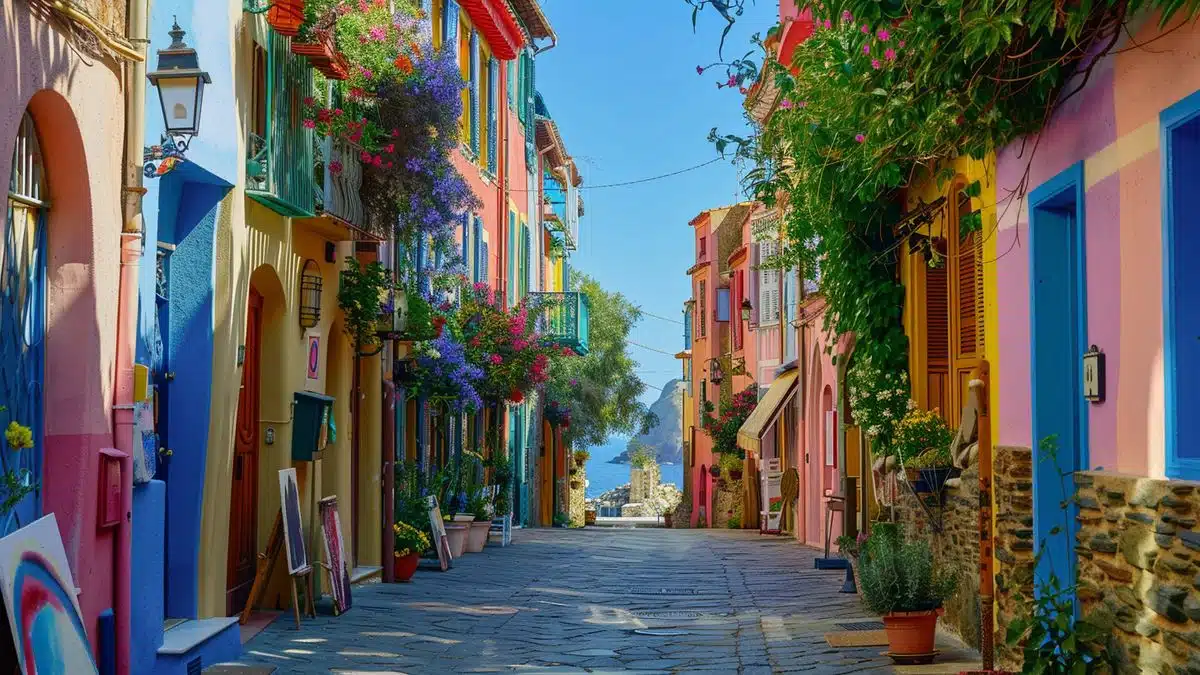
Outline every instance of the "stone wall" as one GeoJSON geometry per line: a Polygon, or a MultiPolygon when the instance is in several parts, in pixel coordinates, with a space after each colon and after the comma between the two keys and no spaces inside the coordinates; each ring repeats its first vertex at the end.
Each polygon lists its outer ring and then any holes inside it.
{"type": "Polygon", "coordinates": [[[713,528],[727,528],[729,519],[735,519],[738,523],[737,527],[740,527],[743,504],[742,491],[743,487],[742,480],[733,480],[722,478],[716,490],[716,503],[714,509],[713,528]]]}
{"type": "Polygon", "coordinates": [[[1017,593],[1027,598],[1032,595],[1034,550],[1032,508],[1032,454],[1030,448],[1001,446],[995,449],[993,466],[994,522],[994,569],[996,616],[995,643],[996,666],[1015,673],[1021,669],[1022,658],[1018,647],[1009,648],[1006,644],[1006,626],[1015,619],[1027,614],[1026,608],[1016,598],[1017,593]]]}
{"type": "Polygon", "coordinates": [[[1200,532],[1196,528],[1200,505],[1200,484],[1094,472],[1076,474],[1079,509],[1076,547],[1080,588],[1078,593],[1084,613],[1104,607],[1113,613],[1116,625],[1110,645],[1121,673],[1199,674],[1200,666],[1200,532]]]}
{"type": "MultiPolygon", "coordinates": [[[[947,602],[941,624],[975,649],[980,649],[979,544],[979,486],[978,465],[971,465],[958,480],[947,483],[942,508],[924,510],[908,487],[902,487],[896,508],[896,520],[904,524],[909,537],[929,539],[937,563],[958,574],[958,592],[947,602]],[[935,531],[934,524],[940,525],[940,531],[935,531]]],[[[1027,595],[1032,591],[1032,514],[1030,449],[1002,446],[995,448],[993,461],[995,598],[997,617],[994,645],[998,665],[1014,671],[1020,671],[1019,651],[1005,647],[1005,625],[1022,611],[1012,596],[1019,591],[1027,595]]]]}
{"type": "Polygon", "coordinates": [[[571,527],[583,527],[585,523],[586,497],[586,469],[579,466],[576,475],[572,476],[569,486],[569,518],[571,527]]]}

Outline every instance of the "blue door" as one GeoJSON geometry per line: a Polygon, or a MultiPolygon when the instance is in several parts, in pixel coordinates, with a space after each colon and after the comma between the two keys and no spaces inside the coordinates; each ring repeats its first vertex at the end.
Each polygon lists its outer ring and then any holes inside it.
{"type": "Polygon", "coordinates": [[[0,449],[0,473],[9,474],[29,491],[0,522],[0,537],[34,521],[41,514],[42,457],[44,450],[43,405],[46,262],[46,192],[40,148],[32,118],[25,114],[19,127],[9,191],[0,260],[0,402],[4,409],[0,416],[0,425],[6,427],[13,421],[32,430],[32,447],[0,449]]]}
{"type": "Polygon", "coordinates": [[[1066,586],[1074,581],[1075,506],[1069,501],[1074,492],[1073,472],[1087,468],[1087,408],[1083,395],[1081,357],[1087,349],[1083,173],[1081,162],[1034,190],[1030,196],[1030,235],[1031,343],[1034,522],[1035,540],[1044,548],[1036,573],[1041,582],[1054,575],[1066,586]]]}

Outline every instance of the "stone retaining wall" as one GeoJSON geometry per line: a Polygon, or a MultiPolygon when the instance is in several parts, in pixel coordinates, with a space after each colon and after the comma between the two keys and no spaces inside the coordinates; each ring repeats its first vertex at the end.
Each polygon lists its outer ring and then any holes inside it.
{"type": "MultiPolygon", "coordinates": [[[[977,464],[965,470],[958,481],[947,486],[941,511],[933,507],[927,512],[908,488],[902,486],[896,510],[896,520],[904,524],[908,536],[926,538],[930,541],[936,562],[958,574],[958,591],[946,604],[940,623],[973,648],[980,649],[979,550],[979,480],[977,464]],[[934,532],[933,523],[940,523],[940,532],[934,532]]],[[[1032,591],[1032,521],[1031,452],[1027,447],[995,447],[993,464],[994,524],[996,631],[994,640],[997,665],[1013,671],[1020,671],[1020,651],[1005,646],[1005,625],[1024,611],[1013,597],[1018,592],[1028,596],[1032,591]]]]}
{"type": "Polygon", "coordinates": [[[1079,596],[1084,613],[1104,607],[1113,613],[1116,625],[1110,649],[1117,658],[1119,673],[1200,674],[1200,532],[1196,528],[1200,507],[1200,484],[1086,471],[1075,475],[1079,508],[1076,552],[1079,566],[1079,596]]]}

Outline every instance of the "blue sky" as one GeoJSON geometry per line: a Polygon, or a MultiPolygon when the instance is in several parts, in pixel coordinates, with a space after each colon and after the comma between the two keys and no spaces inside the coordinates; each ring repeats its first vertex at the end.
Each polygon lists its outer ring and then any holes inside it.
{"type": "MultiPolygon", "coordinates": [[[[558,46],[538,57],[537,85],[583,175],[586,214],[581,222],[580,249],[572,256],[575,267],[595,277],[605,288],[622,292],[648,312],[680,321],[683,302],[690,294],[686,270],[693,261],[694,249],[689,221],[704,209],[742,200],[735,168],[725,160],[678,176],[629,187],[588,189],[593,186],[657,176],[700,164],[717,156],[706,136],[712,127],[736,133],[746,131],[738,92],[715,87],[719,68],[698,77],[695,67],[717,61],[717,48],[724,21],[710,9],[700,14],[696,33],[692,31],[690,7],[682,0],[542,0],[542,5],[559,38],[558,46]]],[[[735,25],[726,41],[725,58],[740,57],[750,49],[750,35],[764,33],[778,20],[777,0],[757,0],[735,25]]],[[[682,325],[646,316],[630,337],[638,343],[674,354],[683,347],[682,325]]],[[[640,377],[657,388],[680,373],[680,363],[671,356],[632,346],[630,352],[640,363],[640,377]]],[[[659,391],[648,387],[646,401],[657,399],[659,391]]]]}

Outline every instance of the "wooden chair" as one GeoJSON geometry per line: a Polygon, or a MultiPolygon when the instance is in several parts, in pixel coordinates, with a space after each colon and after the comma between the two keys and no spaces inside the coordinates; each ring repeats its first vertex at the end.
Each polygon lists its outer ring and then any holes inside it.
{"type": "Polygon", "coordinates": [[[845,496],[838,494],[826,494],[825,505],[826,505],[825,542],[825,558],[829,558],[832,523],[832,519],[835,512],[844,513],[845,509],[845,496]]]}

